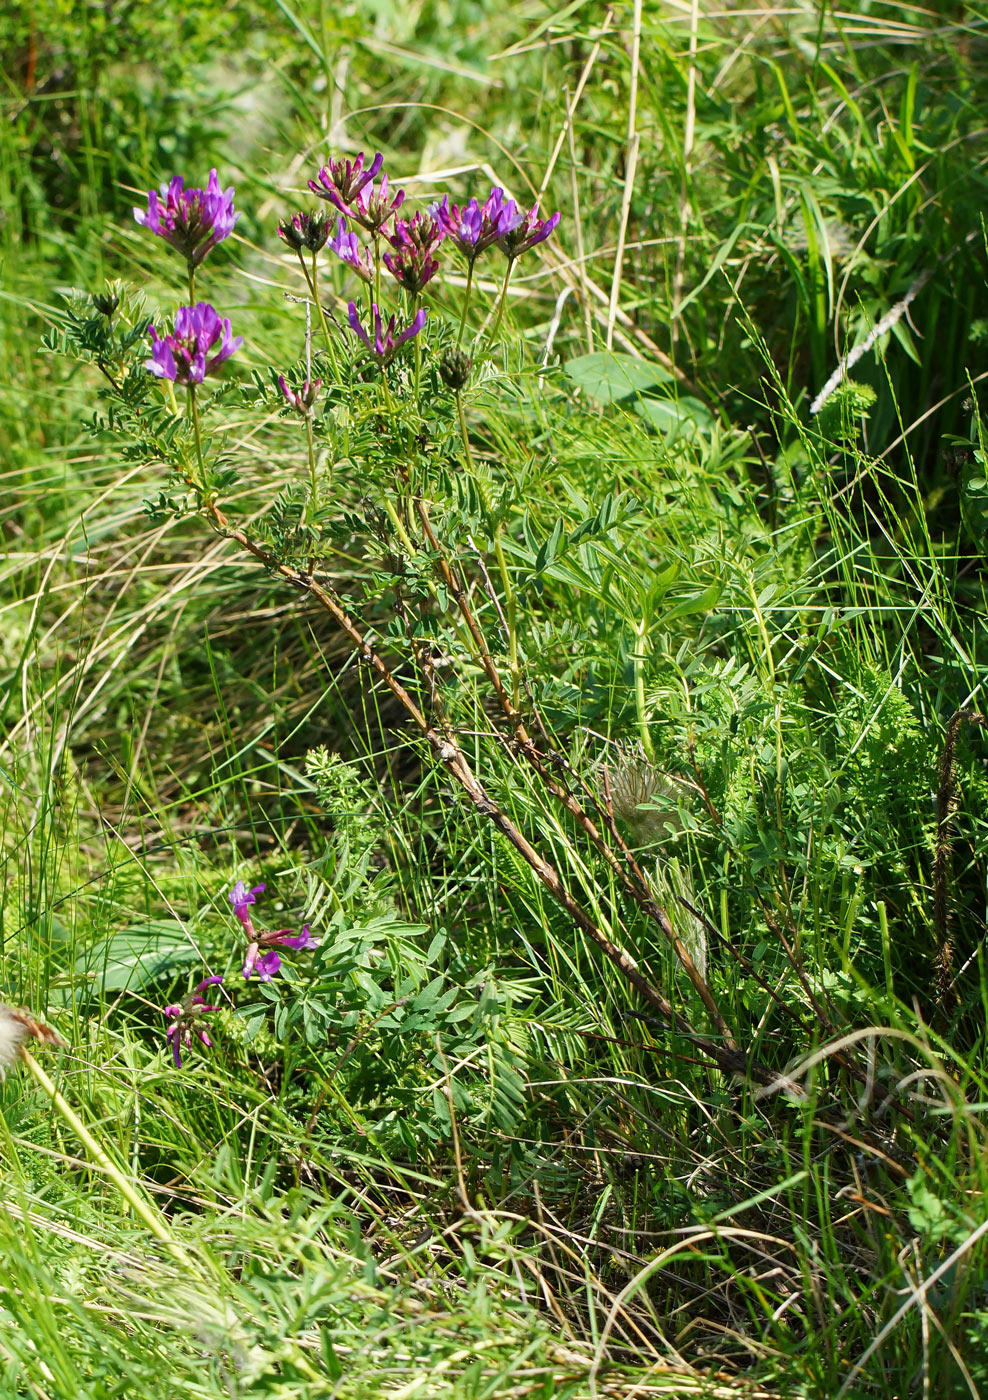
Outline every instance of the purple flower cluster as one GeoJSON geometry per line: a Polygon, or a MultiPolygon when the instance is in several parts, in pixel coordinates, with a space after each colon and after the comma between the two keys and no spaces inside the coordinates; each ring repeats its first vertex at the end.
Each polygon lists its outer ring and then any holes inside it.
{"type": "MultiPolygon", "coordinates": [[[[392,194],[386,174],[382,173],[383,156],[379,151],[365,168],[363,151],[353,160],[333,159],[308,181],[309,189],[340,212],[337,234],[325,244],[368,285],[376,280],[375,257],[346,222],[371,233],[376,243],[383,235],[388,245],[381,262],[411,297],[417,298],[439,268],[438,249],[447,237],[465,256],[470,266],[488,249],[498,247],[510,262],[549,237],[560,221],[559,213],[540,219],[537,204],[525,213],[496,186],[483,204],[472,198],[460,208],[447,197],[409,219],[397,218],[406,196],[402,189],[392,194]]],[[[304,241],[300,220],[317,218],[299,214],[278,229],[292,248],[304,241]]],[[[393,347],[380,346],[354,325],[355,331],[383,364],[395,348],[415,330],[396,338],[393,347]]]]}
{"type": "Polygon", "coordinates": [[[417,296],[439,268],[438,258],[433,256],[445,236],[445,231],[436,219],[417,211],[411,220],[396,220],[394,233],[389,240],[394,252],[385,252],[382,261],[398,282],[413,296],[417,296]]]}
{"type": "Polygon", "coordinates": [[[288,246],[296,252],[300,252],[304,248],[313,253],[320,251],[325,245],[331,231],[331,217],[315,212],[298,212],[289,220],[277,226],[279,234],[288,246]]]}
{"type": "Polygon", "coordinates": [[[502,187],[493,187],[487,200],[481,206],[476,199],[469,200],[462,208],[449,202],[448,195],[428,211],[461,250],[471,264],[487,249],[496,246],[512,261],[522,253],[549,237],[561,220],[558,212],[547,219],[539,219],[537,203],[527,214],[521,213],[513,200],[505,200],[502,187]]]}
{"type": "Polygon", "coordinates": [[[308,415],[317,397],[322,384],[321,377],[311,381],[307,378],[300,389],[296,391],[291,388],[283,375],[278,375],[278,381],[282,394],[288,405],[304,417],[308,415]]]}
{"type": "MultiPolygon", "coordinates": [[[[307,949],[317,947],[319,942],[311,933],[307,924],[297,936],[289,929],[259,933],[254,927],[250,911],[257,895],[266,889],[263,883],[248,889],[243,881],[237,881],[228,894],[235,914],[249,938],[243,969],[245,980],[255,975],[263,982],[269,981],[280,971],[281,959],[275,948],[307,949]]],[[[201,1024],[201,1018],[219,1008],[208,1002],[203,994],[210,986],[222,983],[224,979],[221,974],[205,978],[179,1003],[163,1007],[163,1014],[173,1020],[166,1033],[176,1068],[182,1068],[182,1047],[192,1046],[194,1036],[206,1047],[212,1046],[208,1025],[201,1024]]]]}
{"type": "Polygon", "coordinates": [[[191,269],[198,267],[212,249],[232,232],[239,215],[233,210],[234,189],[220,190],[217,172],[214,168],[210,173],[207,187],[185,189],[182,176],[174,176],[170,182],[161,186],[160,194],[154,190],[148,191],[146,211],[135,206],[133,213],[137,222],[165,240],[185,256],[191,269]]]}
{"type": "Polygon", "coordinates": [[[297,936],[289,929],[258,933],[254,928],[250,908],[256,901],[256,895],[266,889],[263,883],[248,890],[243,881],[237,881],[229,893],[229,898],[234,912],[250,939],[243,967],[243,977],[248,980],[255,972],[261,982],[270,981],[280,970],[281,959],[274,947],[286,947],[298,950],[317,947],[319,940],[313,937],[307,924],[297,936]]]}
{"type": "Polygon", "coordinates": [[[378,305],[372,303],[373,339],[360,323],[359,313],[355,303],[351,301],[348,306],[348,317],[351,328],[382,368],[392,360],[402,344],[418,334],[426,324],[426,308],[421,308],[407,327],[396,334],[396,316],[392,315],[385,327],[378,305]]]}
{"type": "Polygon", "coordinates": [[[218,1009],[215,1005],[208,1004],[202,994],[207,987],[222,983],[223,975],[209,977],[200,982],[193,992],[187,995],[181,1003],[165,1007],[162,1014],[175,1018],[165,1035],[170,1043],[173,1059],[177,1068],[182,1068],[181,1047],[192,1045],[193,1033],[206,1047],[211,1047],[212,1043],[206,1026],[198,1024],[200,1017],[218,1009]]]}
{"type": "Polygon", "coordinates": [[[181,306],[176,313],[174,332],[159,338],[153,324],[149,324],[148,330],[152,343],[151,358],[145,362],[146,368],[157,377],[185,384],[199,384],[243,344],[243,337],[233,338],[229,318],[222,318],[209,303],[200,302],[192,306],[181,306]],[[210,354],[218,342],[218,348],[210,354]]]}
{"type": "Polygon", "coordinates": [[[347,230],[345,219],[339,216],[336,237],[328,242],[327,246],[355,271],[360,278],[369,284],[374,282],[374,271],[369,249],[362,246],[356,234],[347,230]]]}

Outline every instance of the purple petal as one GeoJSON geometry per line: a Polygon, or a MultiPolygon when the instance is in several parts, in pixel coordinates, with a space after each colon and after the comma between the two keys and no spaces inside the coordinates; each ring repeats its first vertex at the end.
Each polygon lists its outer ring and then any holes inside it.
{"type": "Polygon", "coordinates": [[[310,948],[319,946],[319,940],[310,933],[309,926],[305,925],[298,935],[293,935],[290,930],[281,930],[276,933],[263,936],[266,942],[276,943],[280,946],[290,947],[297,950],[310,948]]]}
{"type": "Polygon", "coordinates": [[[277,974],[281,966],[281,959],[275,951],[269,951],[257,959],[256,969],[260,981],[265,982],[271,980],[273,976],[277,974]]]}
{"type": "Polygon", "coordinates": [[[355,303],[351,301],[348,305],[348,317],[349,323],[353,331],[364,343],[369,349],[373,349],[370,339],[360,323],[358,310],[355,303]]]}
{"type": "Polygon", "coordinates": [[[418,312],[406,330],[401,333],[396,339],[395,344],[397,346],[412,338],[422,330],[426,322],[427,316],[426,308],[422,307],[418,312]]]}

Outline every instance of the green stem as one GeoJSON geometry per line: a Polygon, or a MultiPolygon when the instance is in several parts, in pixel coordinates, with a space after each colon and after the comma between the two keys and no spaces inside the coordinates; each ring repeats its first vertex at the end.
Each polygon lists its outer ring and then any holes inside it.
{"type": "Polygon", "coordinates": [[[456,344],[456,349],[461,347],[471,295],[474,267],[474,261],[470,260],[468,267],[468,273],[460,324],[456,344]]]}
{"type": "Polygon", "coordinates": [[[645,690],[645,667],[647,636],[647,620],[643,617],[635,627],[636,646],[633,658],[635,704],[637,721],[643,750],[648,761],[654,764],[655,752],[647,721],[645,690]]]}
{"type": "Polygon", "coordinates": [[[487,345],[489,350],[497,337],[501,326],[505,308],[509,282],[513,270],[515,259],[511,258],[508,262],[504,280],[501,289],[497,313],[494,325],[489,335],[487,345]]]}
{"type": "Polygon", "coordinates": [[[318,489],[313,431],[312,426],[311,409],[305,413],[305,424],[306,428],[311,497],[310,502],[310,518],[314,521],[316,513],[318,500],[318,489]]]}
{"type": "Polygon", "coordinates": [[[470,471],[474,471],[474,464],[464,412],[461,391],[457,390],[455,394],[458,417],[463,445],[466,464],[470,471]]]}
{"type": "MultiPolygon", "coordinates": [[[[416,409],[418,411],[422,361],[421,334],[414,336],[415,364],[414,393],[416,409]]],[[[412,307],[412,320],[418,313],[421,306],[421,296],[419,293],[414,299],[412,307]]]]}
{"type": "Polygon", "coordinates": [[[192,421],[199,471],[199,481],[200,489],[205,490],[205,474],[201,438],[201,432],[199,416],[194,384],[190,382],[187,387],[189,410],[189,415],[192,421]]]}
{"type": "Polygon", "coordinates": [[[501,525],[497,524],[494,535],[494,548],[499,570],[505,601],[505,616],[508,630],[509,664],[512,682],[512,700],[516,708],[520,705],[521,676],[518,653],[516,596],[511,581],[501,539],[501,525]]]}
{"type": "Polygon", "coordinates": [[[32,1076],[49,1097],[55,1110],[71,1128],[96,1166],[113,1184],[155,1238],[161,1242],[183,1268],[194,1273],[199,1272],[195,1263],[168,1230],[160,1212],[147,1201],[130,1180],[112,1160],[57,1089],[46,1073],[25,1048],[21,1046],[20,1055],[32,1076]]]}
{"type": "Polygon", "coordinates": [[[319,299],[317,275],[316,254],[312,256],[312,272],[311,276],[301,252],[299,250],[297,254],[310,296],[316,308],[322,330],[329,354],[335,369],[336,365],[335,354],[326,319],[319,299]]]}
{"type": "Polygon", "coordinates": [[[385,510],[396,532],[410,555],[416,553],[416,548],[393,502],[389,497],[385,496],[384,501],[385,510]]]}
{"type": "Polygon", "coordinates": [[[188,264],[188,281],[190,302],[190,306],[195,306],[195,271],[191,261],[188,264]]]}

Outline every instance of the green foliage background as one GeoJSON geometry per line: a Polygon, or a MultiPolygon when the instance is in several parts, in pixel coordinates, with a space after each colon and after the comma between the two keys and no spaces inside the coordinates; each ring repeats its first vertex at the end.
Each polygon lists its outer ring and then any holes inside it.
{"type": "MultiPolygon", "coordinates": [[[[641,1394],[965,1395],[985,1384],[984,1190],[984,737],[973,725],[959,733],[951,864],[952,960],[947,978],[932,911],[939,758],[951,714],[983,709],[985,448],[979,409],[988,305],[985,277],[985,7],[769,8],[753,16],[667,5],[526,3],[85,5],[8,6],[0,170],[0,530],[0,916],[3,999],[45,1013],[68,1043],[52,1073],[107,1152],[165,1213],[191,1269],[152,1244],[26,1072],[0,1090],[3,1166],[2,1396],[441,1396],[641,1394]],[[189,516],[146,513],[163,473],[116,435],[97,362],[54,353],[102,333],[87,296],[119,278],[136,362],[145,319],[183,298],[182,268],[130,216],[145,190],[176,173],[235,184],[242,221],[209,262],[209,296],[248,341],[213,410],[232,464],[225,496],[236,517],[284,534],[300,440],[276,405],[269,370],[299,360],[299,280],[274,231],[328,154],[380,149],[417,199],[509,189],[563,212],[559,235],[514,280],[504,361],[468,395],[476,468],[434,482],[436,528],[456,542],[501,528],[520,607],[526,681],[561,753],[595,785],[641,748],[667,777],[626,830],[658,889],[704,915],[712,985],[754,1056],[781,1073],[828,1044],[804,1079],[808,1097],[758,1099],[652,1024],[491,828],[463,808],[325,622],[189,516]],[[267,881],[265,919],[316,929],[321,949],[213,1018],[215,1050],[173,1072],[159,1012],[209,971],[237,978],[241,952],[225,891],[236,878],[267,881]],[[808,407],[839,362],[925,276],[915,299],[818,418],[808,407]],[[866,1073],[856,1081],[813,1007],[822,1004],[866,1073]]],[[[449,704],[499,800],[693,1021],[703,1013],[651,926],[623,903],[570,824],[491,738],[482,688],[469,672],[450,680],[449,704]]],[[[383,633],[385,566],[348,523],[385,489],[367,470],[375,432],[353,388],[353,475],[335,466],[333,581],[383,633]]],[[[459,291],[449,283],[437,310],[454,320],[459,291]]]]}

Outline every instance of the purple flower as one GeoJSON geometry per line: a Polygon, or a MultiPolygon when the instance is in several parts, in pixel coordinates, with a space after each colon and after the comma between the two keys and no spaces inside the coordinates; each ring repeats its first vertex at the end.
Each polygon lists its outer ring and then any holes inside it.
{"type": "Polygon", "coordinates": [[[386,366],[393,358],[402,344],[420,332],[425,324],[427,314],[425,308],[421,308],[407,328],[395,336],[396,317],[392,315],[384,328],[378,304],[372,304],[372,313],[374,325],[374,339],[372,340],[360,323],[358,310],[354,302],[348,304],[348,320],[355,334],[362,340],[381,367],[386,366]]]}
{"type": "Polygon", "coordinates": [[[448,194],[441,202],[430,207],[429,213],[464,253],[471,263],[508,231],[513,215],[505,208],[502,188],[493,187],[487,200],[482,207],[474,198],[461,208],[449,202],[448,194]]]}
{"type": "Polygon", "coordinates": [[[411,220],[397,220],[393,234],[389,240],[396,252],[384,254],[383,261],[397,281],[412,295],[418,295],[438,269],[439,263],[433,254],[446,235],[439,221],[418,211],[411,220]]]}
{"type": "Polygon", "coordinates": [[[201,302],[193,306],[180,307],[176,313],[174,333],[159,338],[153,324],[149,324],[148,331],[152,341],[151,357],[144,366],[157,377],[187,384],[199,384],[243,344],[243,337],[232,337],[229,318],[222,318],[210,304],[201,302]],[[219,347],[210,357],[208,352],[220,341],[219,347]]]}
{"type": "Polygon", "coordinates": [[[177,175],[168,183],[162,184],[160,198],[157,191],[149,190],[147,211],[134,207],[133,213],[136,221],[164,239],[185,256],[192,268],[197,267],[214,247],[231,233],[239,216],[233,209],[234,189],[220,190],[217,171],[212,169],[206,189],[192,188],[185,191],[183,178],[177,175]]]}
{"type": "Polygon", "coordinates": [[[293,935],[290,929],[285,929],[263,933],[254,937],[248,948],[243,967],[243,976],[248,980],[255,971],[261,981],[269,981],[279,971],[281,964],[280,956],[273,949],[277,947],[286,947],[298,950],[319,947],[319,940],[312,936],[306,924],[298,935],[293,935]],[[264,948],[272,951],[261,952],[264,948]]]}
{"type": "Polygon", "coordinates": [[[212,1045],[207,1026],[198,1025],[198,1018],[218,1009],[216,1005],[208,1004],[202,994],[205,988],[223,982],[222,975],[208,977],[200,982],[193,992],[187,995],[180,1004],[163,1007],[163,1015],[176,1018],[166,1033],[166,1038],[170,1041],[173,1059],[177,1068],[182,1068],[181,1045],[191,1046],[193,1034],[208,1048],[212,1045]]]}
{"type": "Polygon", "coordinates": [[[349,217],[369,232],[378,235],[401,206],[405,197],[405,190],[398,190],[394,197],[389,199],[388,177],[383,173],[377,191],[372,184],[352,198],[343,211],[349,217]]]}
{"type": "Polygon", "coordinates": [[[495,241],[497,245],[511,261],[550,236],[559,223],[561,216],[558,212],[544,220],[538,218],[538,204],[534,205],[525,215],[518,212],[514,202],[510,200],[504,205],[502,221],[502,232],[495,241]]]}
{"type": "Polygon", "coordinates": [[[248,890],[243,881],[238,881],[228,894],[234,911],[250,938],[242,970],[244,978],[249,980],[255,973],[262,982],[269,981],[281,968],[281,959],[274,947],[287,947],[298,950],[317,947],[320,941],[313,937],[307,924],[296,936],[289,928],[259,933],[254,930],[249,907],[256,902],[255,896],[266,889],[263,883],[248,890]]]}
{"type": "Polygon", "coordinates": [[[362,246],[355,233],[347,231],[344,218],[339,217],[336,237],[328,242],[329,249],[334,252],[368,284],[374,282],[374,273],[369,251],[362,246]]]}
{"type": "Polygon", "coordinates": [[[316,195],[331,202],[342,213],[347,213],[349,204],[360,195],[365,186],[371,183],[380,170],[383,163],[383,155],[378,151],[367,171],[363,167],[364,155],[362,151],[353,162],[343,159],[331,160],[327,166],[320,169],[316,179],[308,181],[308,187],[316,195]]]}
{"type": "Polygon", "coordinates": [[[308,415],[322,385],[322,379],[318,378],[313,381],[305,380],[301,389],[297,391],[291,389],[283,375],[279,375],[278,380],[282,395],[290,406],[303,416],[308,415]]]}
{"type": "Polygon", "coordinates": [[[256,902],[255,896],[266,889],[266,885],[262,883],[248,890],[243,881],[237,881],[230,891],[228,897],[233,907],[233,911],[246,930],[253,936],[253,927],[249,907],[256,902]]]}
{"type": "Polygon", "coordinates": [[[273,951],[261,954],[258,941],[254,941],[249,945],[243,968],[243,977],[248,980],[255,971],[261,982],[270,981],[280,970],[281,960],[278,954],[273,951]]]}
{"type": "Polygon", "coordinates": [[[304,248],[312,252],[318,252],[326,245],[331,229],[331,220],[329,216],[315,212],[310,213],[300,212],[293,215],[290,221],[278,225],[279,235],[293,251],[300,252],[304,248]]]}

